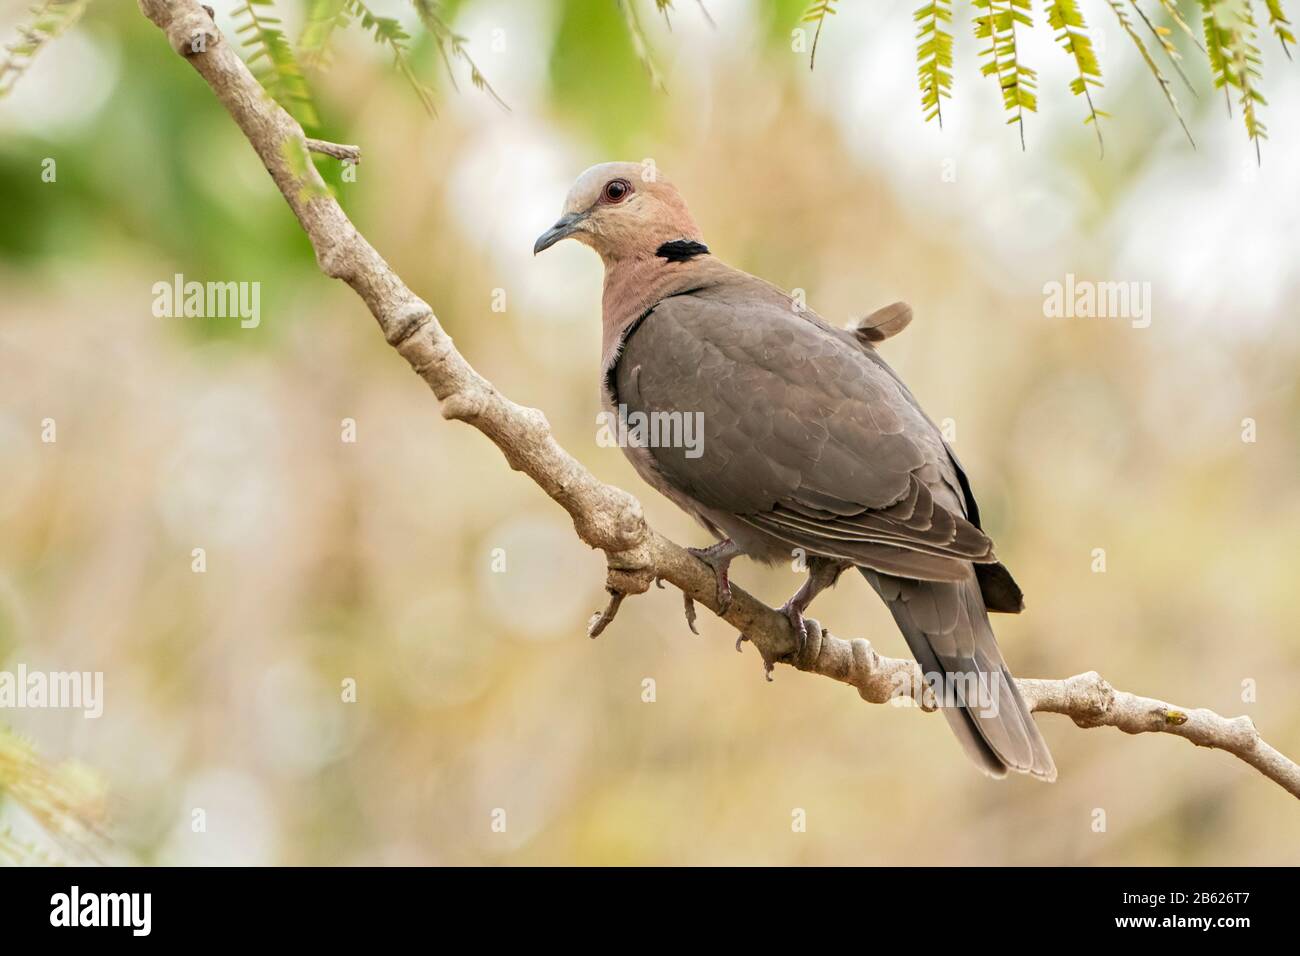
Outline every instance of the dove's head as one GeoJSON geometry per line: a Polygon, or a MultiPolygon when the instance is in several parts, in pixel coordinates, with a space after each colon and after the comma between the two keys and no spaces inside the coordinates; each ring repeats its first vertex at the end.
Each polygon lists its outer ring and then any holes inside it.
{"type": "Polygon", "coordinates": [[[653,257],[664,244],[678,241],[701,242],[701,235],[678,191],[658,174],[656,167],[648,163],[602,163],[583,172],[569,191],[560,219],[535,242],[535,254],[566,238],[572,237],[592,247],[607,263],[624,259],[653,257]]]}

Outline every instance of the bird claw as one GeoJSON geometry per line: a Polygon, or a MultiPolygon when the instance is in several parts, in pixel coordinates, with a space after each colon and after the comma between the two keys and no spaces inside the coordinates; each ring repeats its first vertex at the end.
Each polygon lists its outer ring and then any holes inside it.
{"type": "Polygon", "coordinates": [[[816,619],[810,617],[806,618],[800,615],[802,626],[795,631],[796,651],[786,659],[797,668],[804,661],[810,642],[814,644],[815,654],[820,651],[820,641],[823,635],[823,628],[816,619]]]}
{"type": "Polygon", "coordinates": [[[796,644],[796,655],[801,651],[806,639],[805,630],[805,619],[801,609],[795,602],[788,602],[780,608],[791,624],[796,644]]]}
{"type": "Polygon", "coordinates": [[[622,592],[611,591],[610,600],[605,609],[592,615],[588,625],[588,636],[593,639],[598,637],[614,619],[625,596],[622,592]]]}
{"type": "MultiPolygon", "coordinates": [[[[760,649],[760,654],[762,658],[764,669],[764,674],[766,681],[773,682],[772,673],[776,660],[768,655],[760,649]]],[[[735,646],[737,653],[742,653],[742,644],[750,640],[742,631],[736,639],[735,646]]]]}
{"type": "Polygon", "coordinates": [[[788,602],[781,609],[791,624],[795,645],[795,649],[792,653],[785,656],[784,660],[793,663],[801,660],[810,640],[815,635],[819,637],[822,629],[820,623],[815,619],[805,617],[801,608],[796,603],[788,602]]]}
{"type": "Polygon", "coordinates": [[[731,539],[726,539],[708,548],[686,548],[688,552],[706,564],[714,571],[716,586],[716,598],[718,605],[718,616],[724,616],[732,601],[732,594],[729,582],[729,566],[731,561],[740,551],[731,539]]]}
{"type": "MultiPolygon", "coordinates": [[[[763,661],[765,679],[769,682],[773,682],[772,674],[777,663],[786,663],[798,668],[810,643],[814,636],[820,638],[823,629],[816,619],[804,617],[800,610],[786,606],[781,609],[791,622],[795,647],[793,651],[780,657],[776,657],[760,650],[763,661]]],[[[749,639],[742,633],[736,641],[736,650],[741,652],[741,643],[749,639]]]]}
{"type": "Polygon", "coordinates": [[[699,635],[699,632],[696,627],[696,614],[694,602],[689,594],[683,593],[685,616],[689,627],[693,634],[699,635]]]}

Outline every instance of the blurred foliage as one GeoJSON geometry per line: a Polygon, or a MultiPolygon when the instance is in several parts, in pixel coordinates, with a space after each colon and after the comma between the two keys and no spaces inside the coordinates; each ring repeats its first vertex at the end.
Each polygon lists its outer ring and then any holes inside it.
{"type": "MultiPolygon", "coordinates": [[[[267,90],[312,133],[320,125],[302,64],[320,71],[329,68],[335,34],[354,22],[391,54],[396,71],[407,81],[428,113],[436,114],[435,93],[414,62],[413,43],[426,39],[445,66],[453,89],[456,85],[453,60],[467,69],[471,84],[507,107],[471,55],[465,39],[451,28],[449,18],[460,5],[427,0],[410,0],[422,30],[415,39],[397,18],[378,14],[362,0],[302,0],[306,20],[295,48],[284,32],[272,0],[242,0],[236,8],[251,64],[267,90]]],[[[646,109],[648,97],[625,98],[610,91],[629,91],[625,58],[615,34],[625,35],[654,92],[668,92],[635,0],[565,0],[561,50],[554,60],[554,82],[572,96],[612,109],[646,109]],[[592,73],[610,82],[590,83],[592,73]]],[[[1208,62],[1215,89],[1236,90],[1246,130],[1257,151],[1267,132],[1258,112],[1266,103],[1262,91],[1262,58],[1252,0],[1158,0],[1167,20],[1197,46],[1208,62]],[[1206,45],[1198,42],[1178,4],[1185,1],[1200,10],[1206,45]]],[[[1018,127],[1022,149],[1025,143],[1024,113],[1038,111],[1037,72],[1023,61],[1016,27],[1034,28],[1032,0],[972,0],[973,35],[988,44],[980,50],[982,74],[996,78],[1009,124],[1018,127]]],[[[924,119],[942,121],[941,99],[951,98],[953,57],[952,12],[949,0],[930,0],[915,10],[918,82],[924,119]]],[[[1068,83],[1072,94],[1084,96],[1089,111],[1083,122],[1092,125],[1104,152],[1099,118],[1111,115],[1095,107],[1091,90],[1102,88],[1102,69],[1078,0],[1048,0],[1045,21],[1076,66],[1078,75],[1068,83]]],[[[1130,6],[1192,94],[1196,93],[1182,69],[1173,26],[1156,23],[1137,0],[1104,0],[1152,76],[1187,137],[1195,146],[1169,81],[1129,15],[1130,6]]],[[[45,0],[11,46],[9,58],[0,65],[0,96],[4,95],[42,45],[77,20],[90,0],[45,0]]],[[[822,31],[839,0],[816,0],[803,8],[778,0],[768,6],[775,37],[781,38],[794,19],[814,29],[808,61],[814,67],[822,31]]],[[[1289,43],[1296,42],[1282,0],[1263,0],[1270,27],[1290,60],[1289,43]]],[[[674,0],[653,0],[657,12],[670,24],[674,0]]],[[[713,24],[704,0],[696,0],[703,16],[713,24]]]]}
{"type": "MultiPolygon", "coordinates": [[[[204,84],[131,4],[93,4],[80,25],[43,51],[0,112],[0,665],[104,671],[106,707],[99,721],[47,710],[0,711],[6,753],[30,738],[42,753],[22,804],[7,790],[0,821],[9,857],[83,859],[34,813],[45,787],[112,842],[92,853],[138,863],[1173,863],[1295,863],[1300,830],[1292,799],[1232,759],[1175,741],[1041,722],[1062,771],[1058,785],[990,782],[971,771],[940,718],[864,703],[835,683],[788,671],[765,684],[759,659],[712,618],[690,635],[671,589],[632,598],[601,641],[582,636],[588,615],[603,604],[604,561],[575,540],[568,518],[471,429],[449,425],[349,290],[321,276],[308,243],[251,149],[204,84]],[[152,317],[150,286],[171,276],[261,282],[263,324],[152,317]],[[98,781],[69,795],[58,779],[80,765],[98,781]],[[791,809],[808,811],[808,832],[791,832],[791,809]],[[58,421],[58,443],[39,440],[44,419],[58,421]],[[191,571],[193,548],[206,548],[207,572],[191,571]],[[356,422],[358,442],[340,441],[342,420],[356,422]],[[57,183],[40,178],[44,159],[57,160],[57,183]]],[[[1300,602],[1291,571],[1300,522],[1300,339],[1293,313],[1300,282],[1289,244],[1297,140],[1275,123],[1276,162],[1258,169],[1236,129],[1214,122],[1195,153],[1175,135],[1152,137],[1163,109],[1142,70],[1110,74],[1106,91],[1127,108],[1107,124],[1107,161],[1100,164],[1075,108],[1053,117],[1048,146],[1025,153],[1000,128],[996,96],[944,100],[944,133],[896,103],[916,93],[910,10],[838,4],[812,72],[790,44],[805,2],[710,4],[715,30],[687,3],[674,6],[671,32],[648,2],[640,19],[670,94],[654,93],[615,2],[473,0],[440,8],[512,111],[472,92],[438,94],[435,124],[372,37],[353,27],[334,36],[330,70],[307,70],[324,138],[363,146],[355,183],[330,159],[316,161],[363,234],[433,307],[463,353],[511,399],[543,408],[560,442],[597,475],[638,495],[653,526],[685,544],[706,544],[704,532],[641,483],[618,451],[597,446],[600,263],[578,246],[531,258],[532,239],[555,219],[572,178],[591,161],[651,157],[684,192],[713,249],[729,262],[792,289],[836,324],[904,298],[917,318],[884,352],[934,418],[957,421],[957,445],[1001,554],[1027,592],[1028,612],[993,622],[1014,672],[1058,677],[1094,668],[1121,688],[1251,717],[1275,747],[1300,754],[1300,602]],[[1158,307],[1153,327],[1042,317],[1042,283],[1066,274],[1153,281],[1158,307]],[[1089,571],[1091,548],[1107,548],[1109,572],[1089,571]],[[1245,416],[1259,421],[1258,443],[1239,440],[1245,416]],[[490,48],[496,26],[508,30],[508,52],[490,48]]],[[[863,584],[845,581],[814,608],[826,625],[896,655],[907,651],[887,612],[863,584]]],[[[374,3],[411,35],[411,67],[437,92],[447,73],[411,4],[374,3]]],[[[776,606],[799,585],[791,570],[738,563],[735,579],[776,606]]],[[[1075,78],[1077,63],[1058,47],[1042,65],[1043,87],[1075,78]]],[[[1189,123],[1224,107],[1218,98],[1188,108],[1189,123]]]]}
{"type": "Polygon", "coordinates": [[[275,15],[273,0],[243,0],[235,10],[235,18],[239,25],[236,32],[245,37],[243,45],[249,49],[248,62],[265,88],[306,127],[314,129],[319,123],[303,71],[293,47],[281,28],[282,21],[275,15]]]}
{"type": "Polygon", "coordinates": [[[0,864],[35,865],[95,860],[96,848],[103,844],[106,807],[102,778],[83,766],[70,762],[53,768],[42,762],[30,742],[21,740],[0,726],[0,864]],[[12,803],[41,828],[38,833],[6,815],[7,803],[12,803]]]}
{"type": "Polygon", "coordinates": [[[32,7],[30,19],[18,26],[16,38],[4,46],[5,55],[0,61],[0,97],[7,95],[41,49],[49,42],[74,25],[81,18],[91,0],[44,0],[39,5],[32,7]]]}

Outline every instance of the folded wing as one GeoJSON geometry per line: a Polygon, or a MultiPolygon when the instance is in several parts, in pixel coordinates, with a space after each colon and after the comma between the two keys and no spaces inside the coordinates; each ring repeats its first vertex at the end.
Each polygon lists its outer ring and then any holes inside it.
{"type": "Polygon", "coordinates": [[[970,574],[966,562],[995,562],[990,539],[967,517],[959,474],[938,432],[879,358],[868,354],[854,337],[764,296],[745,295],[745,289],[722,284],[665,299],[628,332],[613,378],[617,399],[629,412],[699,414],[704,438],[696,458],[682,448],[651,448],[650,453],[665,479],[706,507],[730,513],[783,542],[889,573],[928,580],[953,581],[970,574]]]}

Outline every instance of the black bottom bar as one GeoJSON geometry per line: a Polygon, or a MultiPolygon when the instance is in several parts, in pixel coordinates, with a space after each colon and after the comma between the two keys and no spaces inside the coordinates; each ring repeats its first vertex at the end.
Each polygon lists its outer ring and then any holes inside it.
{"type": "Polygon", "coordinates": [[[476,934],[486,943],[514,936],[536,942],[583,938],[612,942],[648,934],[664,939],[698,938],[703,927],[738,939],[775,930],[808,934],[808,942],[843,933],[872,941],[952,943],[958,941],[1013,943],[1024,934],[1046,932],[1071,943],[1099,936],[1130,937],[1147,942],[1195,933],[1224,944],[1258,929],[1277,934],[1293,926],[1295,871],[1282,869],[887,869],[868,870],[670,870],[152,869],[0,869],[0,929],[8,945],[33,937],[110,937],[215,944],[275,940],[331,945],[413,935],[437,944],[446,931],[476,934]]]}

